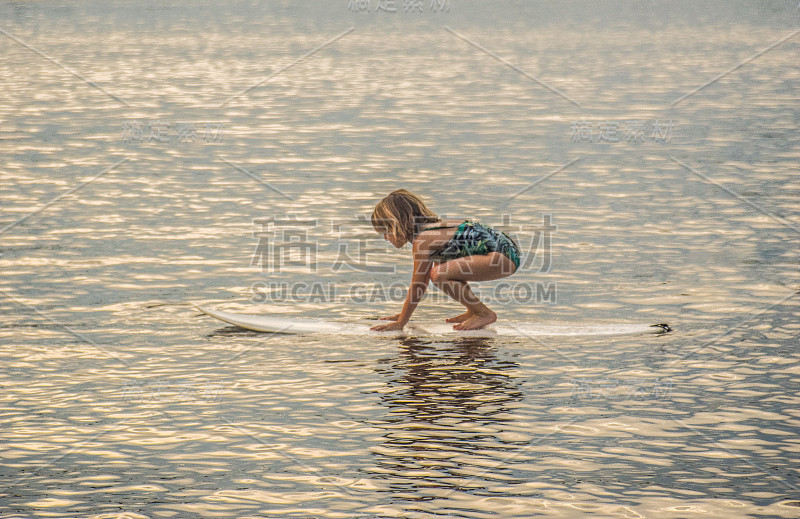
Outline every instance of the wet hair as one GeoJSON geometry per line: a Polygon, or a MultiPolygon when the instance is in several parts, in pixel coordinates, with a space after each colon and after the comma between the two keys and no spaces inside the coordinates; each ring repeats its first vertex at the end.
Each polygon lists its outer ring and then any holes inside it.
{"type": "Polygon", "coordinates": [[[422,225],[440,221],[439,217],[425,206],[424,202],[417,196],[404,189],[394,190],[377,204],[371,216],[371,222],[376,231],[382,234],[393,234],[401,238],[406,242],[412,242],[419,232],[422,225]]]}

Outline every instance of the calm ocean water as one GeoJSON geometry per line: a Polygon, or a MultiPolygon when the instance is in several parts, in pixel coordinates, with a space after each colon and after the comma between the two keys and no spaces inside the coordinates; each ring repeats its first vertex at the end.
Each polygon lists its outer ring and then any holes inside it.
{"type": "MultiPolygon", "coordinates": [[[[539,517],[800,517],[799,241],[800,9],[796,1],[734,2],[503,2],[351,0],[253,3],[125,2],[0,2],[0,514],[10,517],[321,517],[328,518],[539,517]],[[506,321],[577,323],[670,323],[673,334],[635,337],[471,339],[282,336],[245,331],[200,315],[193,303],[237,311],[335,319],[371,318],[398,312],[410,272],[409,250],[393,250],[363,221],[380,197],[401,186],[419,194],[440,214],[497,224],[517,236],[524,253],[525,267],[507,281],[479,284],[479,292],[506,321]]],[[[432,288],[414,318],[434,320],[460,312],[432,288]]]]}

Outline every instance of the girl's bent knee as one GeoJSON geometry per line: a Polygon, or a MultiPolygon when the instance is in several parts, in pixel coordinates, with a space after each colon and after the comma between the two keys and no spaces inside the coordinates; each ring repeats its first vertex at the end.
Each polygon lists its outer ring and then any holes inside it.
{"type": "Polygon", "coordinates": [[[438,285],[447,280],[444,278],[446,277],[443,271],[440,267],[440,265],[436,265],[431,268],[430,275],[431,282],[435,285],[438,285]]]}

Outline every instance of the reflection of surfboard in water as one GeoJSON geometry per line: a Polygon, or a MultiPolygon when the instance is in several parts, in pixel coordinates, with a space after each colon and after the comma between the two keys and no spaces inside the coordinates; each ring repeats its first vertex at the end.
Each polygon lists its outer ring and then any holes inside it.
{"type": "Polygon", "coordinates": [[[439,335],[485,337],[503,336],[520,337],[545,336],[595,336],[652,334],[665,333],[672,330],[665,324],[583,324],[499,322],[481,330],[457,331],[452,329],[452,324],[441,322],[409,322],[402,332],[371,332],[370,327],[375,326],[379,321],[336,321],[278,316],[233,313],[197,306],[198,310],[221,321],[254,331],[291,334],[305,334],[316,333],[342,335],[400,335],[439,335]]]}

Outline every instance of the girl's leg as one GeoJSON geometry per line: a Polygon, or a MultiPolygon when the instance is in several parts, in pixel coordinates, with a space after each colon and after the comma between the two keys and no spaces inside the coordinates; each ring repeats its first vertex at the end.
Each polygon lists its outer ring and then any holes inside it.
{"type": "Polygon", "coordinates": [[[457,317],[448,320],[448,322],[455,322],[454,329],[461,330],[478,329],[493,323],[496,319],[496,314],[480,301],[470,288],[468,281],[487,281],[503,278],[513,273],[517,268],[510,259],[501,253],[494,252],[487,255],[479,255],[469,256],[450,261],[434,266],[431,272],[431,279],[434,284],[452,298],[467,307],[467,312],[457,317]]]}
{"type": "Polygon", "coordinates": [[[440,281],[435,284],[449,296],[463,305],[467,308],[467,312],[454,318],[446,320],[448,322],[457,323],[452,327],[457,330],[465,330],[481,328],[496,321],[497,315],[479,300],[472,291],[468,283],[464,281],[452,280],[448,281],[440,281]]]}

